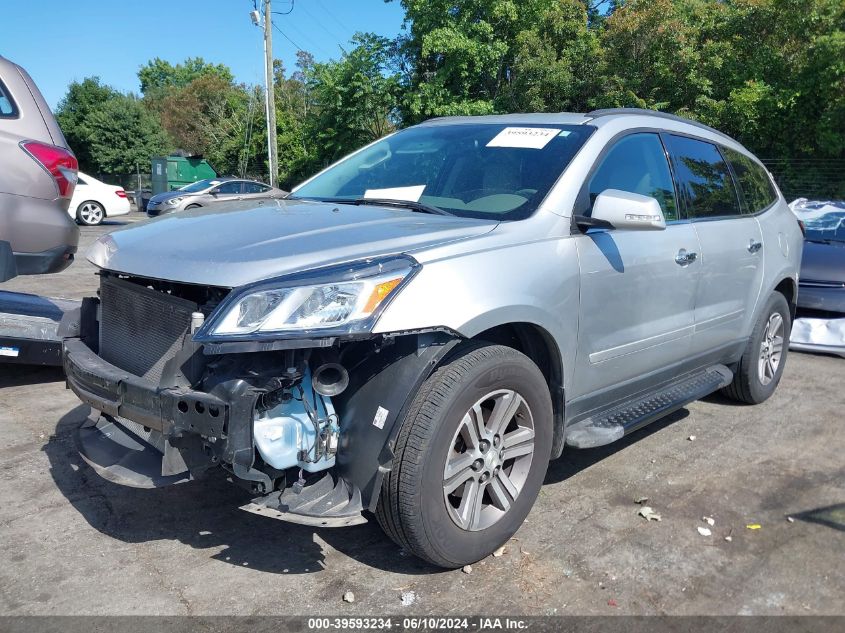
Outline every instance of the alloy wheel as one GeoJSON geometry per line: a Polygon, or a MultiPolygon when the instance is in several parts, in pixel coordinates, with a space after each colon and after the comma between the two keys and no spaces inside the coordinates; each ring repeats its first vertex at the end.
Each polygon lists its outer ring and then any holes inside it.
{"type": "Polygon", "coordinates": [[[479,531],[490,527],[506,514],[523,488],[529,473],[534,450],[534,421],[530,410],[523,397],[513,390],[503,389],[489,393],[477,401],[463,417],[453,438],[446,461],[443,478],[443,493],[449,515],[458,527],[468,531],[479,531]]]}
{"type": "Polygon", "coordinates": [[[80,216],[84,223],[91,225],[99,224],[103,218],[103,209],[98,204],[91,202],[85,202],[80,209],[80,216]]]}
{"type": "Polygon", "coordinates": [[[784,341],[784,320],[780,313],[776,312],[770,315],[763,333],[758,362],[758,378],[763,385],[769,385],[777,374],[782,356],[784,341]]]}

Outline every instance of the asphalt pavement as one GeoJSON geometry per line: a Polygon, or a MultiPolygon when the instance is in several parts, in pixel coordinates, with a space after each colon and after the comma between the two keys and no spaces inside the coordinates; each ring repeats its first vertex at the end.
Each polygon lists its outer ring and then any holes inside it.
{"type": "MultiPolygon", "coordinates": [[[[473,565],[470,573],[432,568],[400,550],[373,523],[343,529],[317,529],[289,524],[238,510],[249,496],[218,473],[202,480],[159,490],[128,489],[102,480],[76,454],[72,432],[90,412],[65,386],[60,370],[0,364],[0,614],[204,614],[295,614],[299,615],[460,614],[566,615],[585,614],[740,614],[845,615],[845,358],[790,353],[782,383],[768,403],[743,407],[714,394],[606,448],[567,451],[552,465],[534,510],[501,555],[473,565]],[[647,520],[638,513],[647,505],[661,520],[647,520]],[[354,592],[354,603],[341,600],[347,591],[354,592]]],[[[0,288],[76,299],[95,291],[95,269],[80,256],[70,269],[55,275],[16,278],[0,288]]],[[[135,214],[99,227],[82,228],[81,255],[99,234],[142,217],[135,214]]]]}

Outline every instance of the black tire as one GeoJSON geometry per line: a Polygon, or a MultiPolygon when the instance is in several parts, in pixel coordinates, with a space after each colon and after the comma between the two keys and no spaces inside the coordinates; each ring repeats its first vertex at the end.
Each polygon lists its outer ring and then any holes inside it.
{"type": "Polygon", "coordinates": [[[106,216],[105,208],[98,202],[91,200],[83,201],[77,208],[76,215],[77,222],[86,226],[96,226],[102,223],[106,216]]]}
{"type": "Polygon", "coordinates": [[[725,395],[734,400],[749,404],[758,404],[768,399],[775,391],[783,373],[787,358],[789,335],[791,328],[791,316],[789,306],[784,296],[778,292],[774,292],[769,298],[759,316],[734,375],[733,382],[722,390],[725,395]],[[783,321],[783,347],[776,371],[768,384],[764,384],[760,376],[758,365],[762,350],[764,334],[770,319],[774,314],[779,314],[783,321]]]}
{"type": "MultiPolygon", "coordinates": [[[[528,357],[509,347],[487,344],[469,343],[461,346],[421,386],[401,424],[391,471],[385,476],[376,512],[377,520],[389,537],[402,547],[431,563],[448,568],[455,568],[483,559],[509,540],[521,525],[537,497],[547,469],[551,448],[553,419],[551,398],[547,384],[540,370],[528,357]],[[509,507],[492,525],[473,531],[461,527],[451,518],[444,495],[444,470],[462,419],[475,403],[497,389],[510,390],[521,396],[533,420],[534,442],[530,465],[524,466],[524,483],[509,507]]],[[[504,461],[500,470],[515,469],[514,462],[504,461]]],[[[516,416],[506,424],[515,424],[520,417],[516,416]]]]}
{"type": "Polygon", "coordinates": [[[190,204],[185,207],[185,210],[196,209],[194,208],[199,208],[203,205],[197,204],[190,204]]]}

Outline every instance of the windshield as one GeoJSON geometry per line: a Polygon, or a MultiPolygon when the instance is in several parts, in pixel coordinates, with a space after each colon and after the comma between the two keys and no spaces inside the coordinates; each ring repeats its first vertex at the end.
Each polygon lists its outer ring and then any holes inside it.
{"type": "Polygon", "coordinates": [[[845,201],[838,201],[834,202],[807,202],[796,207],[795,212],[799,219],[803,221],[806,234],[805,238],[810,241],[833,241],[845,243],[845,201]]]}
{"type": "Polygon", "coordinates": [[[204,180],[198,181],[182,187],[178,190],[190,193],[194,193],[203,191],[215,185],[220,184],[221,181],[218,179],[206,179],[204,180]]]}
{"type": "Polygon", "coordinates": [[[408,129],[386,138],[348,157],[298,188],[291,197],[335,201],[369,199],[410,201],[443,210],[456,216],[505,220],[524,219],[534,212],[557,179],[595,128],[582,125],[530,125],[476,124],[425,125],[408,129]]]}

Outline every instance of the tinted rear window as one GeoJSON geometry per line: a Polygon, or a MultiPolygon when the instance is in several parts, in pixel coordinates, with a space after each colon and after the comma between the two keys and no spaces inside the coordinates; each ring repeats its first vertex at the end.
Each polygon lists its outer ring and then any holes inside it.
{"type": "Polygon", "coordinates": [[[675,165],[679,189],[679,195],[684,198],[688,217],[693,219],[698,218],[733,216],[740,214],[738,195],[729,170],[718,149],[714,144],[690,138],[667,135],[667,145],[675,165]]]}
{"type": "Polygon", "coordinates": [[[0,117],[5,118],[12,118],[17,116],[17,109],[15,104],[11,97],[11,95],[4,84],[0,80],[0,117]]]}
{"type": "Polygon", "coordinates": [[[743,197],[746,204],[744,211],[752,214],[763,210],[775,202],[778,196],[764,168],[752,159],[731,149],[723,148],[723,154],[730,164],[737,179],[743,197]]]}
{"type": "Polygon", "coordinates": [[[271,188],[269,186],[258,183],[250,182],[246,182],[244,185],[244,193],[253,194],[262,193],[267,191],[271,188]]]}

